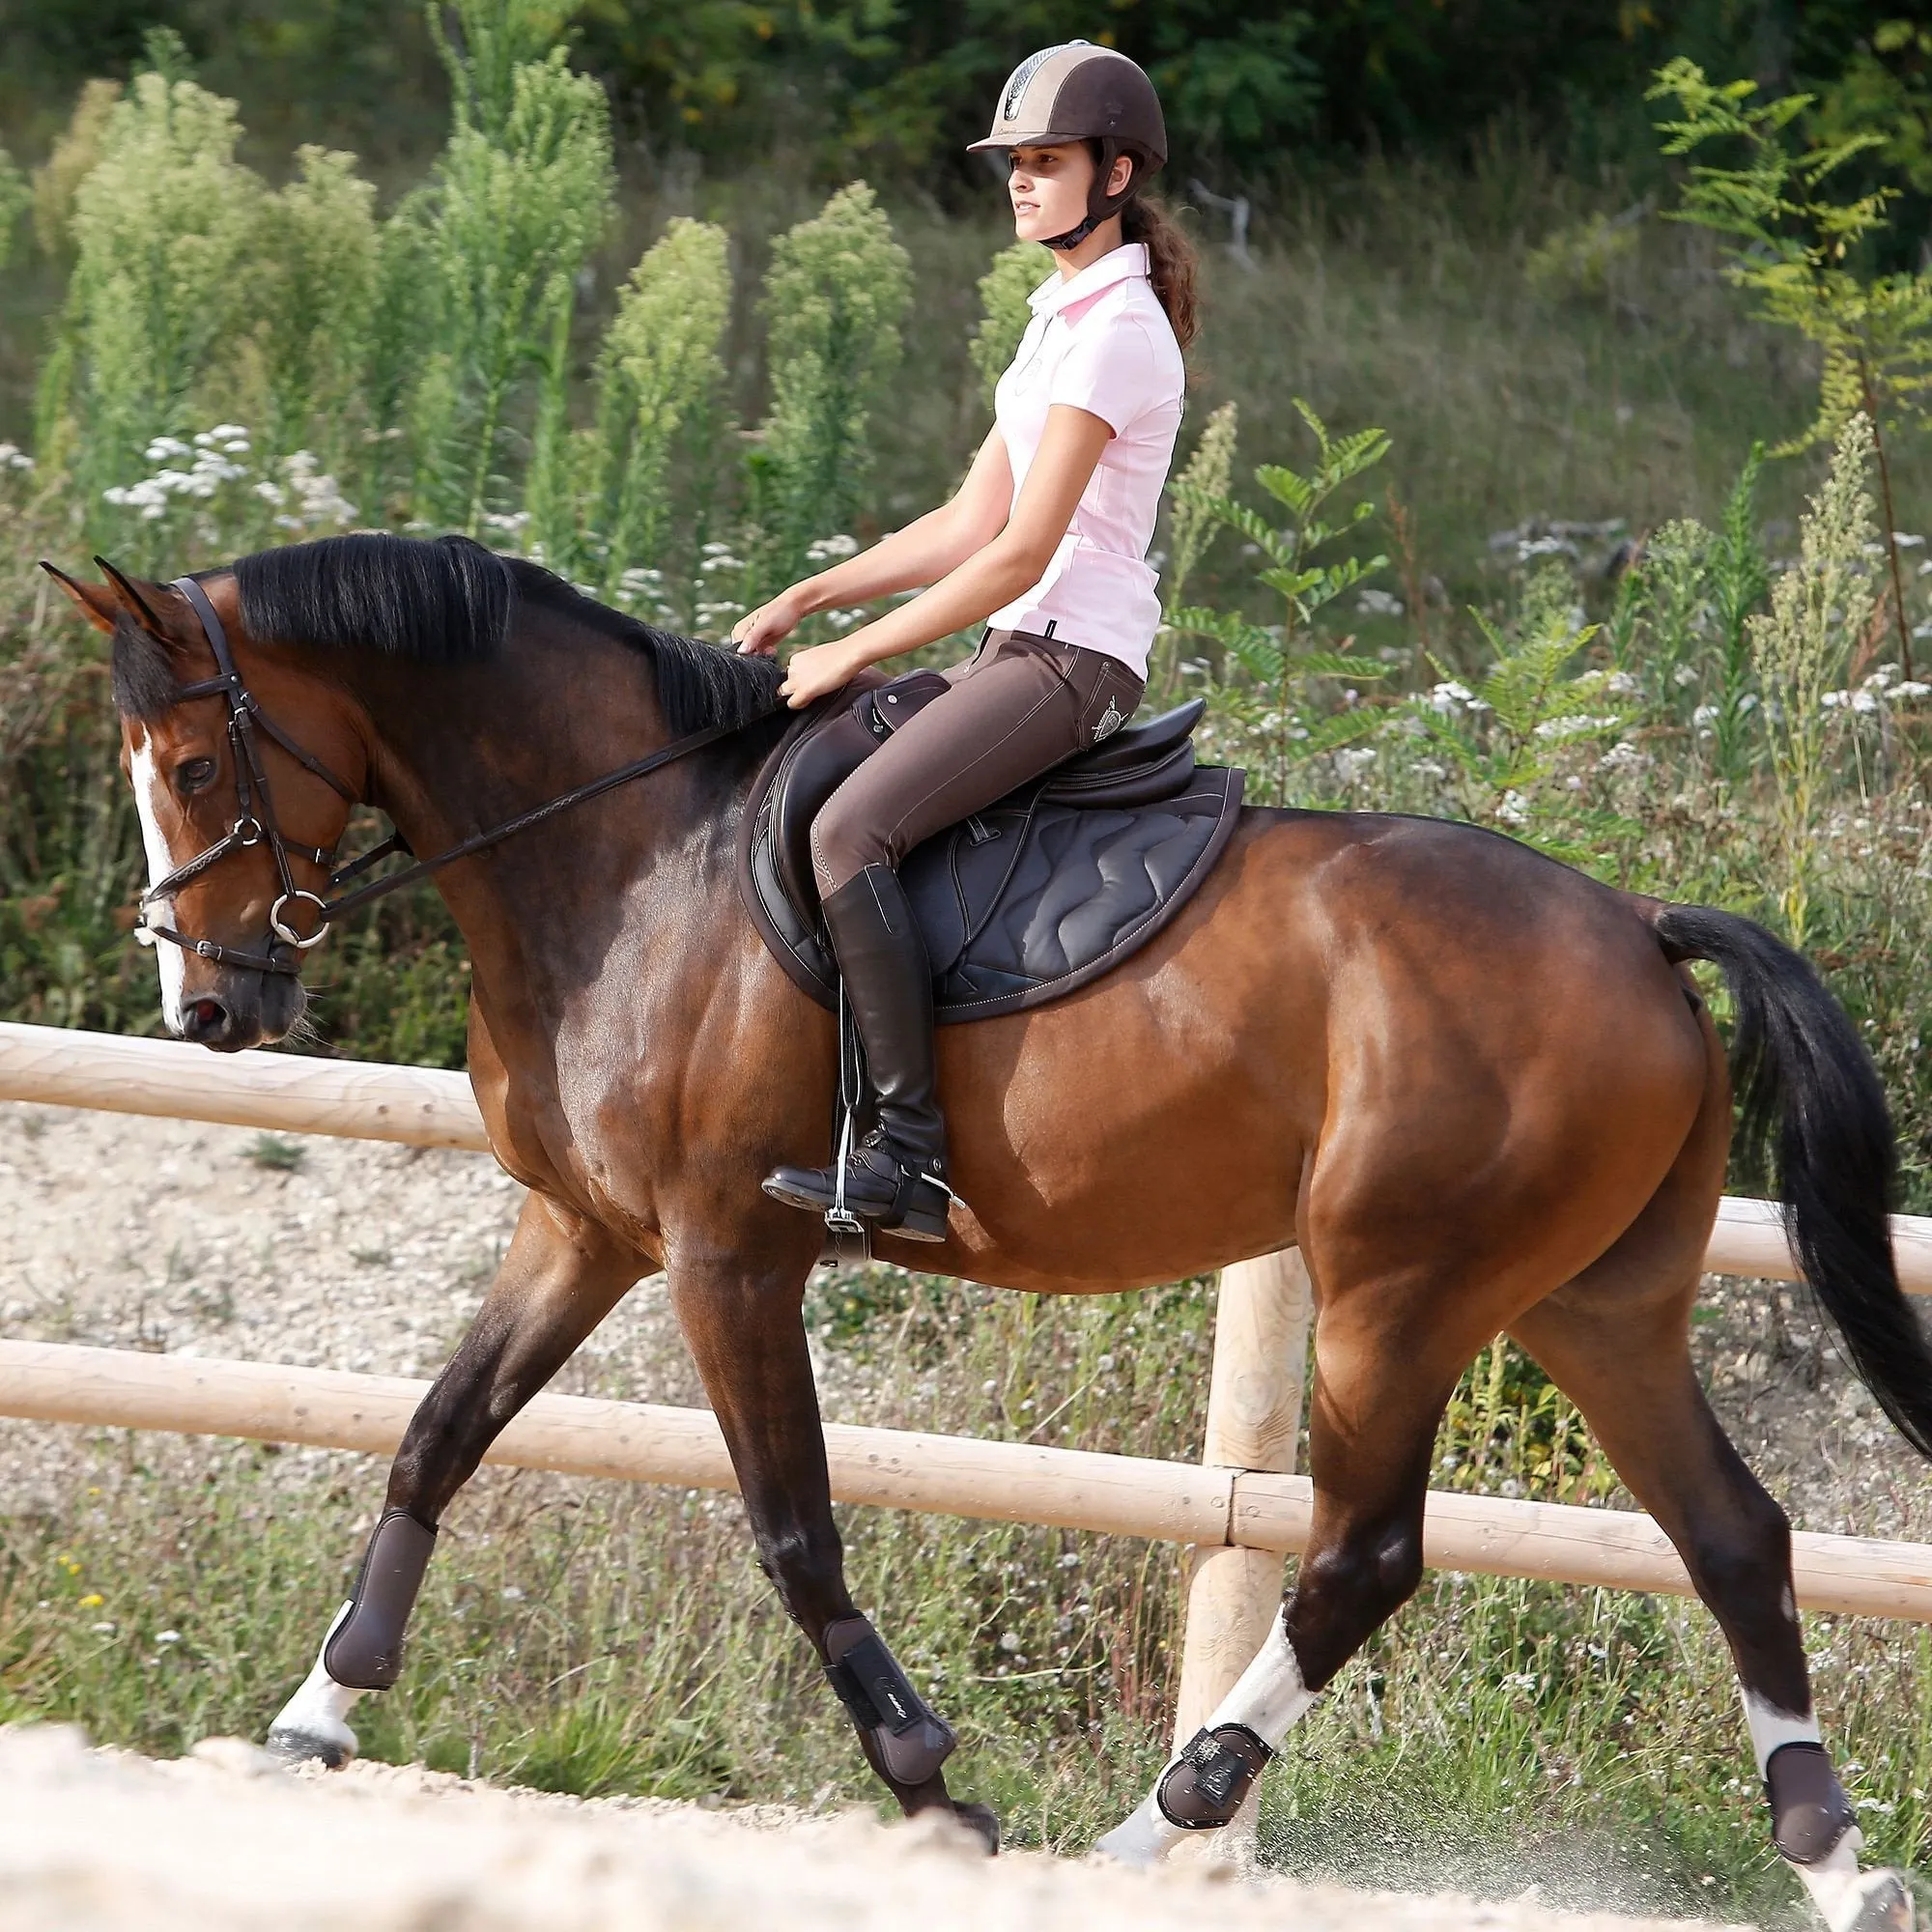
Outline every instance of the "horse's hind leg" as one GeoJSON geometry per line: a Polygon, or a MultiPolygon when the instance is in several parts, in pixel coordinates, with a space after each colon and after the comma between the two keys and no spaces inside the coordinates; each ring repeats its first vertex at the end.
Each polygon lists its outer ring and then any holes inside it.
{"type": "Polygon", "coordinates": [[[1910,1897],[1896,1873],[1858,1869],[1861,1837],[1819,1739],[1793,1588],[1788,1521],[1741,1459],[1709,1407],[1690,1362],[1688,1333],[1716,1182],[1691,1187],[1680,1165],[1638,1222],[1598,1264],[1512,1324],[1512,1331],[1577,1403],[1620,1476],[1670,1537],[1697,1591],[1724,1632],[1740,1677],[1749,1735],[1772,1812],[1774,1840],[1834,1932],[1889,1932],[1911,1925],[1910,1897]]]}
{"type": "Polygon", "coordinates": [[[639,1258],[595,1227],[533,1191],[526,1200],[509,1251],[465,1339],[416,1409],[393,1462],[383,1514],[373,1533],[353,1594],[331,1622],[310,1674],[273,1722],[267,1741],[270,1749],[291,1762],[314,1760],[336,1766],[354,1755],[357,1745],[346,1714],[362,1693],[390,1688],[400,1673],[405,1631],[430,1556],[440,1514],[477,1467],[490,1445],[532,1396],[536,1395],[642,1273],[639,1258]]]}
{"type": "Polygon", "coordinates": [[[1161,1858],[1190,1832],[1217,1829],[1231,1821],[1290,1730],[1361,1644],[1412,1594],[1421,1577],[1424,1504],[1435,1435],[1448,1395],[1478,1343],[1440,1315],[1459,1301],[1451,1288],[1405,1276],[1326,1294],[1316,1333],[1316,1375],[1310,1415],[1314,1522],[1293,1588],[1255,1661],[1193,1740],[1166,1766],[1141,1807],[1094,1847],[1102,1855],[1141,1865],[1161,1858]]]}

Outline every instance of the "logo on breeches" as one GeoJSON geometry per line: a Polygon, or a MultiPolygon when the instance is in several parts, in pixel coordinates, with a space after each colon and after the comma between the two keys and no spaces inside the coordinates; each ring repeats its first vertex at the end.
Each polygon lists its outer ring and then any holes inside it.
{"type": "Polygon", "coordinates": [[[1114,699],[1110,697],[1105,711],[1094,727],[1094,742],[1097,743],[1113,733],[1124,721],[1124,714],[1120,711],[1114,699]]]}

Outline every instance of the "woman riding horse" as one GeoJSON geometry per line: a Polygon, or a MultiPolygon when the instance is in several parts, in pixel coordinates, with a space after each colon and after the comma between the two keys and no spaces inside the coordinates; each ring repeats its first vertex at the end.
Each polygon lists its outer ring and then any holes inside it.
{"type": "Polygon", "coordinates": [[[973,151],[1005,150],[1016,235],[1057,251],[1057,271],[1029,298],[1034,317],[995,392],[995,423],[955,497],[861,554],[792,586],[746,617],[733,635],[742,652],[767,654],[809,614],[927,585],[920,596],[840,639],[795,652],[781,690],[796,708],[841,689],[861,670],[984,621],[990,625],[973,657],[944,673],[949,689],[909,720],[835,791],[813,821],[810,848],[824,918],[876,1094],[879,1125],[837,1168],[779,1167],[763,1183],[773,1197],[821,1214],[838,1201],[893,1234],[928,1242],[946,1238],[950,1199],[945,1127],[935,1091],[931,969],[896,868],[912,848],[1119,728],[1140,703],[1160,608],[1147,555],[1181,416],[1185,347],[1194,335],[1193,259],[1186,241],[1140,190],[1167,154],[1161,107],[1148,76],[1127,57],[1077,41],[1034,54],[1008,80],[991,131],[973,151]]]}

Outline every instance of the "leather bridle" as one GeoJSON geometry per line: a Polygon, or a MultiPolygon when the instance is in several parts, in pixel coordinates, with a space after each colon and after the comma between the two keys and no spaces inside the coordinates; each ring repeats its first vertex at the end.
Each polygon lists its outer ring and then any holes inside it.
{"type": "Polygon", "coordinates": [[[261,755],[264,736],[353,806],[361,802],[355,789],[268,718],[237,669],[224,625],[199,582],[186,576],[172,582],[192,609],[213,653],[218,674],[177,688],[175,704],[216,696],[224,698],[237,792],[237,817],[223,837],[149,886],[137,901],[136,936],[151,944],[162,940],[210,962],[288,977],[299,976],[302,955],[321,943],[340,919],[453,864],[771,716],[781,707],[776,703],[741,722],[706,726],[399,871],[335,898],[298,887],[291,863],[297,858],[326,873],[328,895],[390,856],[412,851],[400,832],[338,868],[335,851],[289,841],[280,829],[261,755]],[[186,934],[150,919],[149,908],[207,872],[223,858],[267,842],[273,860],[280,893],[270,911],[270,948],[261,953],[186,934]],[[313,909],[314,931],[303,934],[288,919],[304,902],[313,909]]]}

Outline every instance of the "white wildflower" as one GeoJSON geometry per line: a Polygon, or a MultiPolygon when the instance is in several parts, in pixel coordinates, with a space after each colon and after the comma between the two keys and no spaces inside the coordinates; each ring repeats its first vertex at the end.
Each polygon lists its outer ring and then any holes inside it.
{"type": "Polygon", "coordinates": [[[1538,739],[1548,742],[1561,742],[1577,737],[1616,728],[1622,721],[1614,716],[1596,717],[1584,715],[1576,715],[1546,720],[1535,727],[1534,734],[1538,739]]]}

